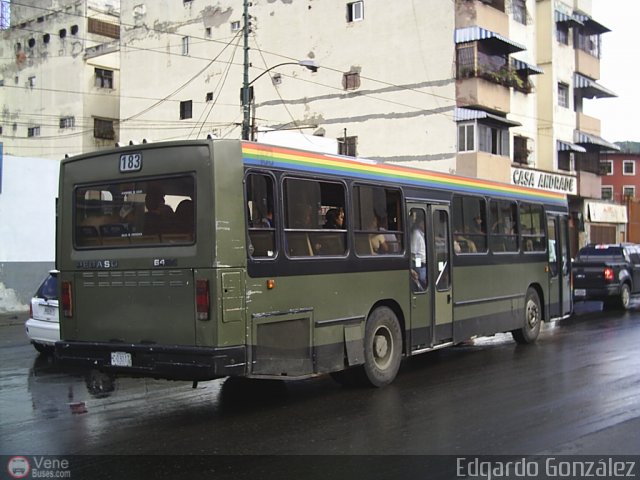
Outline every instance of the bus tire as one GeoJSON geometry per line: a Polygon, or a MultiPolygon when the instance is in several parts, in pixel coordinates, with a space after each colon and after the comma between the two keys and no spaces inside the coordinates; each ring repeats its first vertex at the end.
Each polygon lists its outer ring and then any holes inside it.
{"type": "Polygon", "coordinates": [[[387,307],[379,307],[374,310],[369,317],[365,327],[364,363],[363,368],[367,383],[375,387],[380,387],[390,384],[395,378],[400,366],[402,355],[402,334],[399,322],[394,312],[387,307]]]}
{"type": "Polygon", "coordinates": [[[521,328],[511,331],[511,333],[515,341],[520,344],[529,344],[535,342],[540,332],[542,317],[541,303],[538,294],[534,288],[528,288],[525,299],[523,325],[521,328]]]}

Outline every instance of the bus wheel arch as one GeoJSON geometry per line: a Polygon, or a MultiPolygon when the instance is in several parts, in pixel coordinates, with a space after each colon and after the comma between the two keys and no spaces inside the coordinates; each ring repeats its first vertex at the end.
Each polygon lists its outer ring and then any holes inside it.
{"type": "Polygon", "coordinates": [[[366,320],[364,336],[364,363],[362,367],[368,384],[375,387],[381,387],[390,383],[395,379],[401,363],[403,348],[403,334],[401,323],[393,309],[383,303],[377,306],[371,311],[366,320]]]}
{"type": "Polygon", "coordinates": [[[539,334],[544,315],[543,312],[542,302],[539,290],[533,285],[527,289],[522,316],[522,325],[520,328],[510,331],[515,341],[520,344],[529,344],[535,342],[539,334]]]}

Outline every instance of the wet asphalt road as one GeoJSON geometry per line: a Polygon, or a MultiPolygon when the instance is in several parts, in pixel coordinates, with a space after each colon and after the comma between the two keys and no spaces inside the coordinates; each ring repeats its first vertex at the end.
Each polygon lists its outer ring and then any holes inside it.
{"type": "MultiPolygon", "coordinates": [[[[432,352],[405,361],[394,384],[382,389],[351,389],[338,386],[328,377],[293,383],[222,380],[201,383],[193,390],[191,383],[119,378],[113,392],[89,392],[84,375],[64,373],[47,356],[39,356],[28,343],[20,325],[0,326],[0,455],[135,455],[138,460],[153,463],[161,457],[139,457],[145,455],[416,455],[639,455],[640,447],[640,304],[636,299],[630,312],[599,312],[599,303],[578,305],[579,314],[570,319],[546,325],[534,346],[517,346],[508,334],[475,341],[472,345],[432,352]]],[[[230,473],[264,457],[225,457],[222,469],[230,473]]],[[[298,478],[315,460],[297,456],[298,467],[283,460],[289,469],[299,468],[298,478]]],[[[193,456],[180,470],[193,473],[203,471],[193,456]]],[[[385,471],[382,456],[369,463],[378,474],[385,471]]],[[[327,478],[334,460],[328,459],[321,476],[327,478]]],[[[264,478],[262,466],[246,478],[264,478]]],[[[390,466],[383,478],[396,478],[390,466]]],[[[78,473],[72,478],[99,478],[78,473]]],[[[222,478],[220,470],[211,478],[222,478]]]]}

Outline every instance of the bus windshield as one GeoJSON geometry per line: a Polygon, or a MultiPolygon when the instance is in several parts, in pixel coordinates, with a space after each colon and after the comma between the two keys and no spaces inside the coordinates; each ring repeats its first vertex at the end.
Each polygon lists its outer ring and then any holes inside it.
{"type": "Polygon", "coordinates": [[[75,191],[74,244],[76,248],[114,248],[132,246],[146,246],[174,244],[190,244],[194,243],[195,221],[195,182],[192,174],[184,176],[128,182],[117,182],[77,187],[75,191]]]}

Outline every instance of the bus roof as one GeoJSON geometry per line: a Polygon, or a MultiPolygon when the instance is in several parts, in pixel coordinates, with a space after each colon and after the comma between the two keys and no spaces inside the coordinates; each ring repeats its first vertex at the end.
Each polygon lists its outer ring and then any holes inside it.
{"type": "Polygon", "coordinates": [[[364,159],[305,151],[275,146],[247,142],[243,142],[242,148],[245,165],[336,175],[369,180],[391,182],[407,185],[453,191],[470,194],[500,196],[527,201],[533,201],[561,206],[566,204],[566,196],[559,193],[479,179],[464,177],[397,165],[386,164],[364,159]]]}

